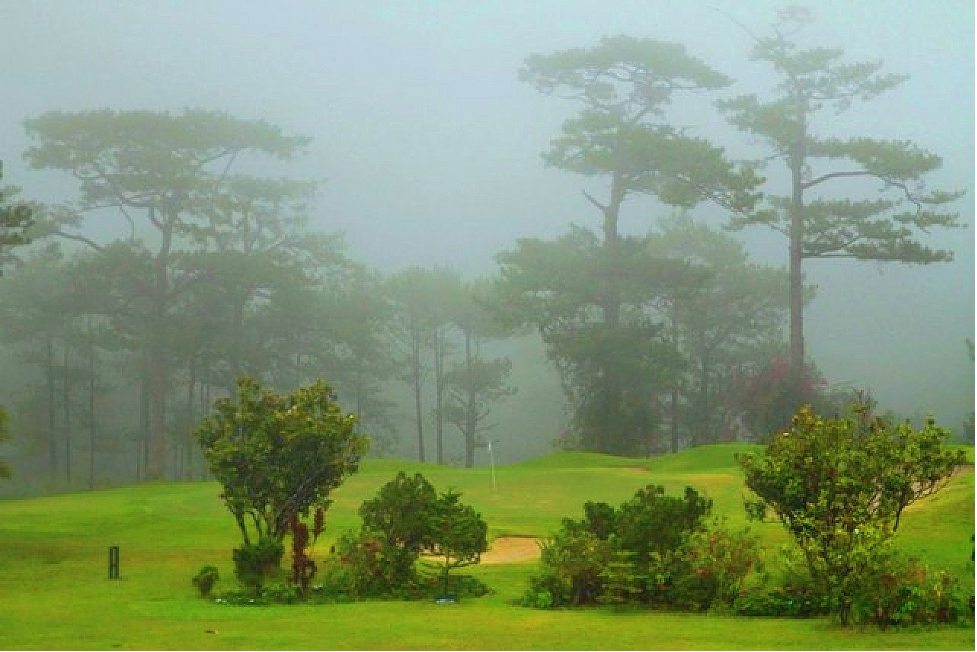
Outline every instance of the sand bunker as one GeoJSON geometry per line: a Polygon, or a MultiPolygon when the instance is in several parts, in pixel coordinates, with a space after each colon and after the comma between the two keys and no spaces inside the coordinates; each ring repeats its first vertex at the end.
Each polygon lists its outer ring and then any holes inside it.
{"type": "Polygon", "coordinates": [[[481,555],[481,564],[496,564],[529,561],[538,559],[540,555],[540,550],[535,537],[523,536],[505,536],[497,538],[491,542],[489,550],[481,555]]]}

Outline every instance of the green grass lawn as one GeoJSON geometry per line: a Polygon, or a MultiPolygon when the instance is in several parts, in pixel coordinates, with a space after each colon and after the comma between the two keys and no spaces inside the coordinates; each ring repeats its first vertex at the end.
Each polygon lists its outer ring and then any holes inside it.
{"type": "MultiPolygon", "coordinates": [[[[189,580],[205,563],[218,565],[222,579],[217,590],[234,587],[230,550],[239,543],[236,527],[218,498],[219,486],[213,483],[158,484],[52,497],[0,501],[0,649],[806,649],[975,649],[972,628],[948,627],[888,631],[840,629],[827,619],[793,620],[599,609],[540,611],[515,606],[535,563],[484,565],[472,570],[494,590],[491,595],[446,606],[427,602],[371,602],[355,604],[246,607],[222,605],[200,599],[189,580]],[[121,546],[121,580],[107,580],[107,547],[121,546]]],[[[484,516],[493,537],[505,534],[548,535],[565,516],[581,517],[583,501],[602,500],[617,504],[648,483],[664,484],[673,493],[689,483],[714,500],[714,514],[742,524],[742,480],[731,455],[755,447],[719,444],[650,460],[566,452],[496,470],[496,488],[488,469],[464,470],[388,460],[370,461],[336,493],[317,552],[327,551],[331,540],[357,525],[356,508],[399,470],[420,471],[439,489],[454,487],[484,516]]],[[[973,578],[970,537],[974,531],[974,476],[972,471],[957,475],[946,490],[908,509],[898,536],[901,546],[938,567],[947,567],[968,582],[973,578]]],[[[777,523],[758,526],[771,550],[787,539],[777,523]]]]}

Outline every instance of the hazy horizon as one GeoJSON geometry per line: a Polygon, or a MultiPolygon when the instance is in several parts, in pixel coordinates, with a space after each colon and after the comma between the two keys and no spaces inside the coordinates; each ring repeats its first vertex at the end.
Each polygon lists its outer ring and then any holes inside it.
{"type": "MultiPolygon", "coordinates": [[[[743,2],[457,2],[269,3],[251,2],[0,2],[0,52],[8,72],[0,135],[3,139],[4,183],[22,186],[25,198],[54,202],[74,197],[74,186],[65,175],[29,171],[20,156],[28,144],[22,120],[51,110],[144,109],[178,111],[186,107],[224,110],[239,118],[263,118],[292,133],[313,137],[306,156],[275,169],[297,178],[324,179],[312,223],[324,231],[344,231],[352,258],[388,272],[410,265],[448,264],[468,275],[493,273],[493,256],[523,237],[555,238],[572,223],[597,228],[597,215],[580,191],[601,183],[543,166],[540,154],[578,107],[572,102],[544,96],[517,78],[526,55],[594,45],[603,35],[625,34],[683,43],[690,52],[738,81],[722,95],[769,92],[770,73],[749,59],[750,36],[729,18],[762,33],[785,3],[743,2]]],[[[932,412],[954,429],[973,408],[974,370],[963,341],[974,334],[974,4],[960,0],[937,3],[871,0],[857,4],[838,0],[811,3],[815,21],[803,34],[803,44],[844,48],[850,61],[883,60],[885,71],[910,75],[906,84],[819,127],[828,134],[911,140],[943,157],[944,168],[929,177],[933,187],[968,191],[954,206],[966,228],[932,234],[925,244],[954,250],[953,263],[924,266],[808,260],[806,279],[820,289],[805,315],[808,352],[831,382],[872,389],[883,407],[905,414],[932,412]]],[[[724,123],[703,98],[692,127],[739,157],[762,156],[762,149],[724,123]]],[[[786,266],[787,244],[771,233],[755,229],[739,233],[757,262],[786,266]]],[[[624,231],[641,233],[669,210],[650,200],[629,202],[622,213],[624,231]]],[[[727,216],[705,206],[692,213],[718,227],[727,216]]]]}

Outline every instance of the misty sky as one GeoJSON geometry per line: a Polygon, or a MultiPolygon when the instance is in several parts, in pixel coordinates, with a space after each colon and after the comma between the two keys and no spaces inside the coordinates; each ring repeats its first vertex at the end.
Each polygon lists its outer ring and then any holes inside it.
{"type": "MultiPolygon", "coordinates": [[[[170,1],[128,2],[0,0],[0,67],[4,84],[0,108],[0,155],[5,165],[5,182],[22,186],[25,196],[51,202],[71,198],[74,188],[62,175],[27,171],[20,157],[27,144],[21,121],[49,110],[206,108],[225,110],[239,118],[262,118],[314,139],[304,159],[272,168],[271,173],[324,180],[313,223],[325,231],[345,231],[352,257],[388,272],[410,264],[451,264],[467,274],[491,273],[493,255],[524,236],[555,237],[573,223],[596,227],[598,216],[579,191],[600,192],[601,184],[543,166],[539,155],[577,105],[539,94],[516,77],[526,54],[594,45],[601,36],[621,34],[682,42],[690,52],[739,81],[726,95],[769,91],[769,72],[749,60],[750,37],[728,17],[708,7],[720,7],[745,26],[762,33],[784,2],[671,0],[566,2],[509,0],[493,2],[323,2],[170,1]]],[[[909,82],[875,101],[817,125],[818,134],[908,139],[945,157],[943,169],[929,178],[932,187],[969,190],[956,206],[966,229],[932,235],[927,244],[955,250],[954,263],[927,267],[808,261],[808,277],[820,290],[805,316],[809,352],[830,380],[873,389],[884,406],[906,414],[932,411],[955,426],[973,407],[974,371],[963,342],[974,333],[974,1],[822,0],[811,3],[816,21],[802,34],[802,44],[845,48],[852,61],[882,59],[886,71],[909,74],[909,82]]],[[[703,95],[700,106],[676,120],[725,145],[733,157],[761,156],[762,150],[723,123],[703,95]]],[[[754,229],[742,233],[757,261],[786,265],[786,242],[754,229]]],[[[666,210],[651,201],[634,201],[621,212],[624,231],[644,233],[666,210]]],[[[723,213],[706,207],[695,213],[720,226],[723,213]]]]}

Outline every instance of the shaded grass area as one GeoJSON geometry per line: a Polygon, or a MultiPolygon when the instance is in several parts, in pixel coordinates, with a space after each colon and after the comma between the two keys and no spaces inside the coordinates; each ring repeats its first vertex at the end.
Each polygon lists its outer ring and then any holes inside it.
{"type": "MultiPolygon", "coordinates": [[[[239,542],[235,525],[218,498],[218,484],[202,483],[161,483],[80,494],[0,502],[0,648],[15,649],[973,649],[974,630],[949,627],[881,632],[873,629],[843,630],[824,619],[803,620],[747,618],[604,609],[538,611],[515,606],[536,566],[533,562],[476,567],[471,571],[494,589],[491,595],[446,606],[425,602],[374,602],[355,604],[248,607],[222,605],[200,599],[189,580],[205,563],[218,565],[222,579],[217,588],[234,587],[230,552],[239,542]],[[121,580],[107,580],[107,546],[121,547],[121,580]]],[[[714,500],[714,513],[735,525],[744,523],[742,481],[732,453],[757,450],[745,445],[711,446],[653,459],[562,453],[496,470],[495,486],[488,469],[464,470],[390,460],[369,461],[337,491],[315,556],[327,555],[331,541],[359,523],[355,509],[398,471],[421,472],[439,489],[454,487],[486,518],[492,538],[503,534],[549,535],[566,516],[580,518],[585,500],[601,500],[617,504],[648,483],[664,484],[671,493],[691,484],[714,500]]],[[[974,532],[974,477],[972,471],[957,475],[946,490],[906,510],[898,538],[902,547],[936,567],[947,567],[969,582],[972,576],[970,535],[974,532]]],[[[757,525],[771,551],[787,540],[778,523],[757,525]]]]}

